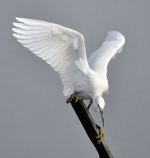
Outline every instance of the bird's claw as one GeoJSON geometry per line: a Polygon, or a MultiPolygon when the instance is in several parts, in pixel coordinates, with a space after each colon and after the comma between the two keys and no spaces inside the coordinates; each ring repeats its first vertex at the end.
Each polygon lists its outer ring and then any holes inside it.
{"type": "Polygon", "coordinates": [[[104,128],[100,128],[98,131],[98,135],[96,136],[97,142],[97,144],[104,143],[104,128]]]}
{"type": "Polygon", "coordinates": [[[69,103],[73,101],[71,100],[75,100],[76,103],[80,98],[72,94],[67,100],[66,103],[69,103]]]}

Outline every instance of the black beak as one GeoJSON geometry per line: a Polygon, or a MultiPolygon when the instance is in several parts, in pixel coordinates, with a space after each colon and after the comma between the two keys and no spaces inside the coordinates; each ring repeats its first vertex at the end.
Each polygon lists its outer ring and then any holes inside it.
{"type": "Polygon", "coordinates": [[[103,128],[104,126],[104,120],[103,111],[101,109],[100,112],[102,120],[103,128]]]}

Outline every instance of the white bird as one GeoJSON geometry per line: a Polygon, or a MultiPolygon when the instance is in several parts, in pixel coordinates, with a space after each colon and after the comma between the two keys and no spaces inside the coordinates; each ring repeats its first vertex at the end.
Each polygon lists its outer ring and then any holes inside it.
{"type": "Polygon", "coordinates": [[[102,96],[104,92],[108,90],[107,67],[110,60],[118,53],[120,53],[125,42],[124,36],[120,33],[116,31],[110,31],[101,47],[89,56],[88,61],[87,59],[84,38],[82,34],[74,30],[52,23],[37,20],[21,18],[15,18],[18,22],[12,24],[16,27],[11,29],[14,31],[13,36],[17,38],[17,41],[21,43],[25,47],[27,48],[33,53],[44,60],[53,67],[54,70],[59,73],[61,79],[64,87],[63,92],[65,97],[69,97],[75,92],[80,98],[85,99],[91,99],[90,105],[93,101],[94,105],[99,107],[101,114],[102,114],[105,104],[105,102],[102,96]]]}

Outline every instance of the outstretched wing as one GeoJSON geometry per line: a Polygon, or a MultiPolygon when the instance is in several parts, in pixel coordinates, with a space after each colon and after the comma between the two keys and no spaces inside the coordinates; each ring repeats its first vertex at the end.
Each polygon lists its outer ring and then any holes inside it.
{"type": "Polygon", "coordinates": [[[27,48],[33,53],[44,60],[53,67],[55,71],[59,73],[64,86],[64,91],[63,91],[65,96],[69,95],[74,91],[73,86],[73,80],[74,76],[79,69],[78,70],[74,62],[80,58],[84,61],[87,62],[87,60],[83,36],[78,32],[62,26],[52,23],[36,20],[20,18],[15,18],[20,22],[12,24],[16,27],[12,29],[14,31],[13,36],[17,38],[17,41],[21,43],[23,46],[27,48]]]}
{"type": "Polygon", "coordinates": [[[120,53],[122,50],[122,48],[125,42],[125,37],[120,33],[116,31],[110,31],[107,36],[105,40],[105,41],[100,48],[93,53],[91,55],[88,60],[90,68],[98,73],[102,74],[102,73],[106,74],[107,72],[107,67],[109,62],[112,58],[113,57],[118,53],[120,53]]]}

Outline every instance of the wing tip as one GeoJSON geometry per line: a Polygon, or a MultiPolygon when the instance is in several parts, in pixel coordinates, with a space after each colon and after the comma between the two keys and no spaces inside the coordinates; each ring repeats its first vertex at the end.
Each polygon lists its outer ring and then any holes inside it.
{"type": "Polygon", "coordinates": [[[19,17],[15,17],[15,18],[17,21],[21,21],[23,19],[19,17]]]}
{"type": "Polygon", "coordinates": [[[13,21],[13,26],[18,27],[18,24],[20,23],[14,22],[13,21]]]}
{"type": "Polygon", "coordinates": [[[12,36],[16,38],[18,38],[17,34],[18,35],[17,33],[13,33],[12,36]]]}
{"type": "Polygon", "coordinates": [[[16,27],[15,29],[13,26],[12,31],[16,32],[16,27]]]}
{"type": "MultiPolygon", "coordinates": [[[[20,23],[25,23],[31,20],[33,21],[32,19],[28,19],[28,18],[20,18],[20,17],[15,17],[16,20],[19,21],[20,23]]],[[[34,20],[35,21],[35,20],[34,20]]]]}
{"type": "Polygon", "coordinates": [[[125,43],[125,36],[121,33],[118,31],[109,31],[106,38],[106,41],[116,40],[123,41],[121,42],[125,43]]]}

